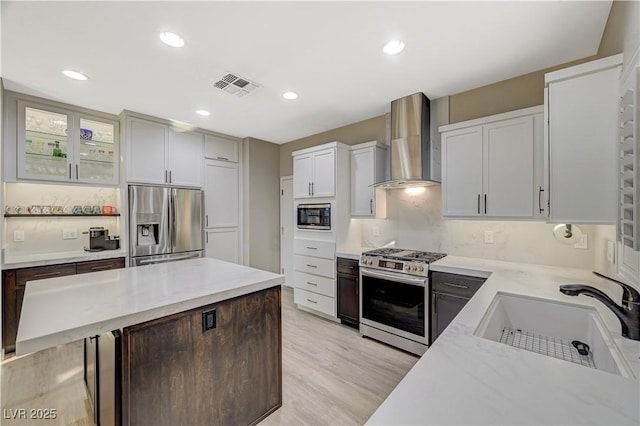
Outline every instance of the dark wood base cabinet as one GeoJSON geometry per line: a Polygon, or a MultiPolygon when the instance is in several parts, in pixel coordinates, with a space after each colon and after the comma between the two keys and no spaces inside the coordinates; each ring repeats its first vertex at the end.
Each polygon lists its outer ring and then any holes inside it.
{"type": "Polygon", "coordinates": [[[15,351],[15,343],[26,283],[35,280],[65,276],[125,267],[125,258],[114,258],[111,259],[61,264],[15,269],[9,269],[2,271],[2,345],[7,353],[15,351]]]}
{"type": "Polygon", "coordinates": [[[434,342],[437,338],[458,314],[475,293],[482,285],[486,279],[482,278],[439,272],[431,272],[431,331],[430,344],[434,342]]]}
{"type": "Polygon", "coordinates": [[[122,367],[123,371],[122,390],[122,421],[124,425],[255,425],[282,405],[281,311],[280,286],[266,290],[125,328],[122,334],[122,367]]]}
{"type": "Polygon", "coordinates": [[[341,322],[352,327],[359,328],[359,268],[357,260],[342,258],[337,258],[337,315],[341,322]]]}

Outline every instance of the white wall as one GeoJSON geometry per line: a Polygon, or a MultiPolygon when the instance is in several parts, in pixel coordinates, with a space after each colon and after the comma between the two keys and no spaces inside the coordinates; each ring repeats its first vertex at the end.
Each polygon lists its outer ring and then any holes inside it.
{"type": "MultiPolygon", "coordinates": [[[[89,217],[57,217],[45,218],[41,217],[9,218],[4,219],[4,234],[5,238],[3,247],[5,259],[12,257],[29,255],[61,252],[82,251],[84,247],[88,246],[89,236],[81,233],[93,226],[102,226],[109,231],[109,235],[121,235],[120,217],[89,217]],[[75,228],[77,232],[77,239],[62,240],[62,232],[63,228],[75,228]],[[15,230],[23,230],[26,239],[22,242],[13,242],[13,235],[15,230]]],[[[119,189],[115,188],[99,188],[93,187],[37,184],[23,183],[5,183],[4,188],[4,200],[6,206],[55,205],[65,206],[84,205],[110,205],[118,207],[119,189]]]]}
{"type": "Polygon", "coordinates": [[[591,269],[594,265],[594,247],[602,248],[602,239],[613,226],[599,226],[599,236],[596,240],[596,226],[580,225],[581,230],[588,235],[589,249],[579,249],[556,242],[551,232],[555,225],[534,221],[443,220],[441,216],[441,186],[428,187],[422,195],[409,195],[403,190],[392,190],[387,192],[387,219],[367,220],[360,220],[362,246],[378,246],[394,240],[397,247],[439,252],[456,255],[519,262],[591,269]],[[494,231],[495,244],[484,244],[484,230],[494,231]],[[374,230],[377,226],[380,236],[374,236],[374,230]]]}

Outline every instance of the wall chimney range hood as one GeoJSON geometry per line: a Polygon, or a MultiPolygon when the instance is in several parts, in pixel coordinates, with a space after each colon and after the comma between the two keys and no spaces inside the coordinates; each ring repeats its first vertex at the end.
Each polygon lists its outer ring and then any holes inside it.
{"type": "Polygon", "coordinates": [[[439,144],[432,141],[430,137],[430,100],[422,93],[415,94],[392,101],[391,106],[391,143],[390,147],[391,175],[391,180],[378,183],[374,186],[384,189],[389,189],[436,185],[440,184],[441,173],[439,144]]]}

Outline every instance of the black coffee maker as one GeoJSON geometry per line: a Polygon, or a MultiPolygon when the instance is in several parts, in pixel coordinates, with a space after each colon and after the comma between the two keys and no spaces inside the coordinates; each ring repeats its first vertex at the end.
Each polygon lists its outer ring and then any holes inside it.
{"type": "Polygon", "coordinates": [[[84,249],[91,252],[105,250],[106,246],[106,242],[108,235],[108,230],[103,227],[90,227],[88,232],[84,232],[89,234],[89,247],[84,249]]]}

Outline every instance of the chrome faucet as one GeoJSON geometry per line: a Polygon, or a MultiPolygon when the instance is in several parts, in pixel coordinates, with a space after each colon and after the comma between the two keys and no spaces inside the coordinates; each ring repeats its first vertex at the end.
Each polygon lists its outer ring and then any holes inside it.
{"type": "Polygon", "coordinates": [[[593,272],[597,275],[615,282],[621,286],[623,290],[622,301],[622,306],[615,303],[610,297],[600,290],[588,285],[580,284],[574,284],[560,285],[559,290],[564,294],[571,296],[575,296],[582,294],[597,299],[610,309],[617,316],[621,323],[622,331],[622,336],[626,337],[630,339],[640,341],[640,292],[626,284],[595,272],[593,272]]]}

